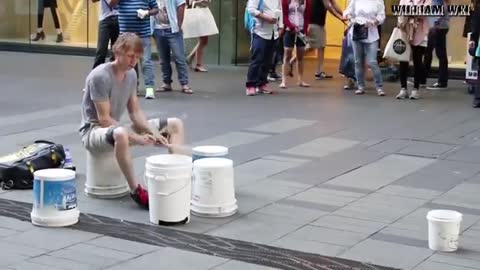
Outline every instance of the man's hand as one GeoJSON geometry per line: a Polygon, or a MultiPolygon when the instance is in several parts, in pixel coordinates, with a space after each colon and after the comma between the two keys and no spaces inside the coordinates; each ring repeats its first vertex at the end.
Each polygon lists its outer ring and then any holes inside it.
{"type": "Polygon", "coordinates": [[[263,15],[265,23],[266,22],[272,24],[276,24],[278,20],[276,19],[278,18],[271,17],[273,16],[263,15]]]}
{"type": "Polygon", "coordinates": [[[469,41],[469,45],[468,43],[469,47],[470,48],[475,48],[475,44],[476,45],[474,41],[469,41]]]}
{"type": "Polygon", "coordinates": [[[140,19],[144,19],[148,14],[149,16],[149,12],[148,10],[138,9],[137,11],[137,15],[140,19]]]}
{"type": "Polygon", "coordinates": [[[155,143],[158,145],[165,145],[165,146],[169,144],[168,140],[163,136],[161,135],[157,135],[159,136],[155,136],[155,143]]]}
{"type": "Polygon", "coordinates": [[[139,145],[143,146],[152,145],[156,143],[156,139],[153,135],[149,134],[140,135],[138,134],[134,134],[133,136],[132,134],[132,139],[133,143],[139,145]]]}

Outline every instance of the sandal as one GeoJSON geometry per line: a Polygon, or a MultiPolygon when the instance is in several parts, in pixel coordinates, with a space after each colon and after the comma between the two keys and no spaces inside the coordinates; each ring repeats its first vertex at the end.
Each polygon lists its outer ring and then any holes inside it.
{"type": "Polygon", "coordinates": [[[310,87],[310,85],[304,82],[300,82],[296,84],[300,87],[302,87],[306,88],[310,87]]]}
{"type": "Polygon", "coordinates": [[[163,85],[155,90],[158,92],[171,92],[173,90],[171,86],[163,85]]]}
{"type": "Polygon", "coordinates": [[[194,71],[199,72],[208,72],[208,71],[205,67],[198,65],[194,68],[194,71]]]}
{"type": "Polygon", "coordinates": [[[193,91],[190,87],[186,87],[182,89],[182,92],[186,94],[193,94],[193,91]]]}
{"type": "Polygon", "coordinates": [[[281,83],[279,86],[280,88],[284,89],[288,88],[287,87],[285,83],[281,83]]]}

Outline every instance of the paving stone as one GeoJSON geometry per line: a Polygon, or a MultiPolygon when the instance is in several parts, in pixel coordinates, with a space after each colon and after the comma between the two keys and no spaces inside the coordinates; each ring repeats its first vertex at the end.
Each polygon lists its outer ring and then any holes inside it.
{"type": "Polygon", "coordinates": [[[252,213],[225,225],[224,225],[207,233],[210,235],[218,236],[252,242],[265,244],[270,243],[279,238],[299,228],[301,226],[284,223],[285,222],[284,218],[256,213],[252,213]]]}
{"type": "Polygon", "coordinates": [[[11,252],[7,250],[2,249],[2,251],[0,254],[0,267],[6,267],[16,263],[19,263],[25,261],[30,256],[20,255],[21,254],[11,252]]]}
{"type": "Polygon", "coordinates": [[[386,195],[378,193],[374,193],[348,205],[334,212],[335,215],[368,220],[386,223],[390,223],[404,216],[423,205],[427,201],[418,199],[402,197],[390,195],[386,195]]]}
{"type": "MultiPolygon", "coordinates": [[[[46,253],[50,250],[40,247],[33,247],[30,245],[22,243],[14,242],[11,241],[11,238],[3,238],[0,242],[0,250],[4,251],[8,251],[11,254],[16,254],[24,256],[38,256],[42,254],[46,253]]],[[[12,238],[16,237],[13,234],[12,238]]]]}
{"type": "Polygon", "coordinates": [[[169,248],[164,248],[160,250],[111,267],[109,270],[119,270],[123,269],[127,270],[136,269],[159,269],[204,270],[210,269],[228,261],[227,259],[190,252],[169,248]]]}
{"type": "Polygon", "coordinates": [[[285,161],[281,161],[265,159],[257,159],[240,165],[235,167],[235,183],[238,187],[247,185],[256,180],[268,177],[289,169],[299,166],[301,164],[285,161]],[[248,181],[244,181],[245,178],[248,181]]]}
{"type": "Polygon", "coordinates": [[[229,148],[251,143],[265,139],[271,136],[267,135],[259,134],[254,133],[240,132],[231,132],[224,134],[205,140],[198,142],[193,143],[194,146],[211,145],[221,145],[229,148]]]}
{"type": "Polygon", "coordinates": [[[295,157],[276,155],[270,155],[262,157],[262,159],[267,160],[272,160],[286,162],[298,163],[302,164],[310,162],[312,160],[307,159],[293,158],[295,157]]]}
{"type": "Polygon", "coordinates": [[[480,185],[478,184],[466,183],[462,183],[433,201],[434,203],[464,207],[469,208],[480,209],[480,198],[478,195],[478,190],[480,190],[480,185]]]}
{"type": "Polygon", "coordinates": [[[242,262],[240,261],[230,261],[226,263],[225,263],[213,268],[210,269],[213,270],[273,270],[278,268],[275,268],[267,267],[255,264],[242,262]]]}
{"type": "Polygon", "coordinates": [[[28,260],[30,262],[56,268],[70,270],[88,270],[95,269],[95,268],[99,269],[99,267],[95,267],[95,266],[84,263],[78,262],[71,260],[63,258],[56,257],[48,255],[43,255],[41,256],[35,257],[28,260]]]}
{"type": "Polygon", "coordinates": [[[309,186],[303,184],[292,182],[274,179],[266,179],[244,187],[237,189],[236,193],[241,194],[245,194],[258,196],[260,198],[275,201],[288,197],[303,191],[309,188],[309,186]]]}
{"type": "Polygon", "coordinates": [[[471,268],[476,269],[480,269],[480,257],[476,260],[462,258],[455,254],[454,254],[437,253],[428,259],[428,261],[432,262],[448,264],[448,265],[460,267],[465,267],[469,269],[471,268]]]}
{"type": "Polygon", "coordinates": [[[318,241],[299,239],[295,237],[290,234],[279,239],[272,243],[271,245],[283,248],[296,250],[306,252],[318,254],[325,256],[329,256],[333,257],[338,255],[346,251],[348,247],[318,242],[318,241]]]}
{"type": "Polygon", "coordinates": [[[406,147],[398,151],[399,154],[411,155],[416,156],[431,158],[436,158],[456,148],[458,146],[453,145],[436,143],[420,141],[413,141],[406,147]]]}
{"type": "Polygon", "coordinates": [[[444,175],[446,176],[463,179],[467,179],[472,177],[480,172],[480,168],[477,164],[446,160],[438,160],[427,167],[422,168],[419,172],[426,175],[431,175],[437,177],[444,175]]]}
{"type": "Polygon", "coordinates": [[[121,260],[128,260],[133,258],[140,254],[136,253],[128,252],[124,251],[120,251],[117,247],[103,247],[82,243],[80,243],[69,247],[64,250],[72,251],[84,254],[99,255],[99,256],[109,258],[120,261],[121,260]]]}
{"type": "Polygon", "coordinates": [[[292,154],[302,156],[307,156],[320,158],[328,155],[332,153],[339,152],[354,146],[359,142],[355,141],[335,138],[323,137],[309,142],[304,144],[299,145],[287,150],[281,152],[283,153],[292,154]]]}
{"type": "Polygon", "coordinates": [[[414,198],[422,199],[427,200],[431,200],[441,195],[443,193],[438,191],[427,189],[416,188],[408,187],[394,185],[390,185],[378,190],[378,193],[380,193],[400,196],[414,198]]]}
{"type": "Polygon", "coordinates": [[[63,228],[39,228],[37,229],[31,230],[20,234],[4,238],[4,241],[6,241],[27,246],[32,247],[50,250],[55,250],[63,248],[81,242],[96,238],[101,235],[90,233],[84,232],[63,228]]]}
{"type": "Polygon", "coordinates": [[[408,146],[411,142],[410,140],[392,139],[387,139],[371,146],[368,149],[372,151],[376,151],[386,153],[395,153],[408,146]]]}
{"type": "Polygon", "coordinates": [[[373,234],[380,230],[389,224],[377,222],[365,220],[357,219],[346,217],[338,216],[330,214],[330,215],[323,216],[311,223],[311,225],[323,227],[345,231],[358,233],[369,234],[373,234]]]}
{"type": "Polygon", "coordinates": [[[340,176],[326,183],[327,184],[352,187],[364,189],[376,190],[390,184],[399,179],[413,172],[434,162],[434,160],[422,158],[397,155],[391,155],[389,156],[358,169],[340,176]]]}
{"type": "Polygon", "coordinates": [[[438,173],[438,175],[426,174],[421,171],[418,171],[414,173],[400,179],[394,182],[393,185],[410,187],[422,189],[433,190],[441,192],[447,191],[451,189],[465,180],[461,178],[445,174],[438,173]]]}
{"type": "Polygon", "coordinates": [[[93,268],[101,269],[118,264],[119,262],[127,260],[132,257],[128,257],[124,259],[117,259],[109,257],[103,256],[103,254],[87,252],[67,248],[65,249],[61,249],[50,253],[49,255],[60,258],[71,260],[80,263],[85,263],[89,265],[93,268]]]}
{"type": "Polygon", "coordinates": [[[285,223],[303,225],[308,223],[328,213],[327,212],[306,208],[280,203],[274,203],[270,205],[256,211],[256,212],[267,215],[270,215],[283,218],[285,223]]]}
{"type": "Polygon", "coordinates": [[[328,189],[316,188],[312,188],[289,198],[289,200],[304,201],[333,206],[340,207],[344,206],[364,196],[364,194],[352,192],[340,191],[328,189]]]}
{"type": "Polygon", "coordinates": [[[300,128],[312,125],[316,123],[316,121],[298,119],[288,118],[284,118],[277,120],[257,126],[256,127],[248,128],[249,131],[253,131],[271,133],[282,133],[286,132],[300,128]]]}
{"type": "Polygon", "coordinates": [[[302,240],[306,240],[346,247],[354,246],[354,245],[367,238],[370,234],[368,233],[359,233],[320,227],[307,225],[292,233],[288,236],[294,239],[302,240]]]}
{"type": "Polygon", "coordinates": [[[23,262],[16,264],[15,264],[8,267],[12,269],[25,270],[57,270],[62,268],[57,268],[50,265],[48,266],[40,264],[29,262],[23,262]]]}
{"type": "Polygon", "coordinates": [[[19,231],[18,231],[4,228],[0,228],[0,238],[3,237],[8,237],[6,236],[14,235],[20,233],[19,231]]]}
{"type": "Polygon", "coordinates": [[[432,255],[434,252],[426,248],[421,248],[390,243],[386,242],[367,239],[364,241],[345,252],[340,255],[341,258],[373,263],[378,265],[394,267],[402,269],[411,269],[432,255]]]}
{"type": "Polygon", "coordinates": [[[418,266],[413,269],[416,270],[470,270],[475,268],[470,268],[452,265],[450,264],[437,262],[429,261],[425,261],[418,266]]]}
{"type": "Polygon", "coordinates": [[[460,161],[472,163],[480,163],[480,159],[479,161],[478,157],[480,154],[480,146],[465,146],[455,151],[448,155],[447,155],[446,159],[449,160],[460,161]]]}

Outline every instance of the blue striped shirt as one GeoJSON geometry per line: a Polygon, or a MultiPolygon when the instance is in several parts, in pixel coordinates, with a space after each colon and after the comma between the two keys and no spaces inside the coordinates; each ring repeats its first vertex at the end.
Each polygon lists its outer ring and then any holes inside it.
{"type": "Polygon", "coordinates": [[[153,9],[158,7],[156,0],[120,0],[118,5],[119,13],[119,21],[120,33],[130,32],[135,33],[141,38],[147,38],[151,36],[151,30],[150,19],[148,16],[143,19],[138,18],[137,13],[138,9],[148,10],[153,9]]]}

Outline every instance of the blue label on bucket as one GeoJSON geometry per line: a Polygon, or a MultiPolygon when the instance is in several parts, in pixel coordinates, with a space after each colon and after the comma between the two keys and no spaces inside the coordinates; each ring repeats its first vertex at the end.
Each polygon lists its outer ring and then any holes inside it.
{"type": "Polygon", "coordinates": [[[34,190],[34,207],[39,208],[48,208],[60,210],[69,210],[73,209],[77,207],[77,203],[76,190],[75,179],[64,181],[43,181],[35,179],[33,188],[34,190]],[[43,182],[43,193],[42,191],[42,181],[43,182]],[[42,192],[44,197],[42,198],[42,192]],[[42,201],[43,199],[43,207],[42,205],[42,201]]]}

